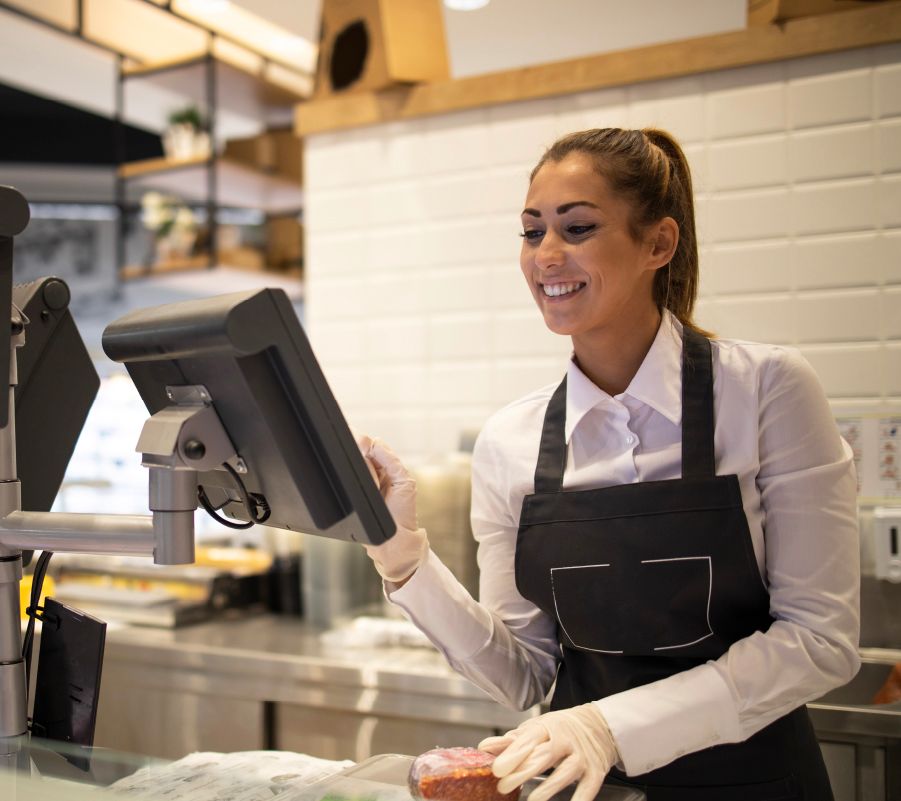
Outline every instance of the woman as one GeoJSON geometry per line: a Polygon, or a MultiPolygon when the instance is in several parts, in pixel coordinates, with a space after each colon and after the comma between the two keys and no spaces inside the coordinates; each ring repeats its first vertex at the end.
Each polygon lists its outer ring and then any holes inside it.
{"type": "Polygon", "coordinates": [[[680,146],[664,131],[604,129],[566,135],[547,151],[533,171],[523,213],[522,271],[549,329],[572,339],[573,354],[562,382],[531,394],[496,413],[481,431],[473,457],[472,525],[480,546],[481,604],[474,601],[428,548],[426,533],[416,525],[415,486],[397,457],[380,441],[360,440],[398,525],[396,537],[370,551],[391,598],[421,627],[454,667],[501,702],[527,709],[554,687],[551,711],[479,746],[494,753],[501,792],[557,766],[531,801],[543,801],[571,781],[579,782],[574,800],[593,799],[604,779],[640,786],[650,799],[830,799],[832,792],[804,704],[850,679],[858,669],[858,544],[854,466],[811,367],[791,349],[708,337],[691,322],[699,275],[690,172],[680,146]]]}

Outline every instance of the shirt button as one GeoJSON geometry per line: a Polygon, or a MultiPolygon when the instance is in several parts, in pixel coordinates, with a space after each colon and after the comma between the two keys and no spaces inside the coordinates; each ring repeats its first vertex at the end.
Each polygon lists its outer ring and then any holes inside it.
{"type": "Polygon", "coordinates": [[[635,440],[635,436],[630,434],[626,438],[626,442],[629,446],[630,445],[634,444],[635,440]]]}

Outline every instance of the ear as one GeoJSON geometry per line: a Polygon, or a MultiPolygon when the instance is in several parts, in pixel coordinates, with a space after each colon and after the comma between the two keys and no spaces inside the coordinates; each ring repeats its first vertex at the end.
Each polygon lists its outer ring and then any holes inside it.
{"type": "Polygon", "coordinates": [[[651,226],[649,230],[650,235],[648,240],[650,248],[648,267],[655,270],[665,266],[671,262],[679,241],[679,226],[672,217],[665,217],[651,226]]]}

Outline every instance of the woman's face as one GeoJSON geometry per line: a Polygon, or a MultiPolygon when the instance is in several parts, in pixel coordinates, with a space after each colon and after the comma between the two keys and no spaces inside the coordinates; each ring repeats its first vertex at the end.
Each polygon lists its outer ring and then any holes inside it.
{"type": "MultiPolygon", "coordinates": [[[[657,311],[652,295],[654,271],[662,264],[654,241],[636,241],[630,232],[629,221],[632,208],[628,201],[612,192],[606,179],[599,175],[588,156],[576,152],[555,163],[544,163],[529,187],[522,217],[523,233],[521,268],[548,328],[556,333],[576,338],[605,331],[618,331],[657,311]]],[[[658,235],[653,231],[648,233],[652,240],[658,235]]]]}

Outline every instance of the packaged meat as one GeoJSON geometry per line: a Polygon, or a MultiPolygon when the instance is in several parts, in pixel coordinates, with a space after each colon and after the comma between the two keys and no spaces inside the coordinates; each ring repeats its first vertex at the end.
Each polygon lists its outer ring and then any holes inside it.
{"type": "Polygon", "coordinates": [[[520,793],[519,788],[506,794],[498,793],[497,780],[490,769],[495,756],[471,747],[453,747],[449,748],[437,748],[426,752],[415,758],[411,765],[408,780],[410,792],[417,799],[440,801],[517,801],[520,793]]]}

